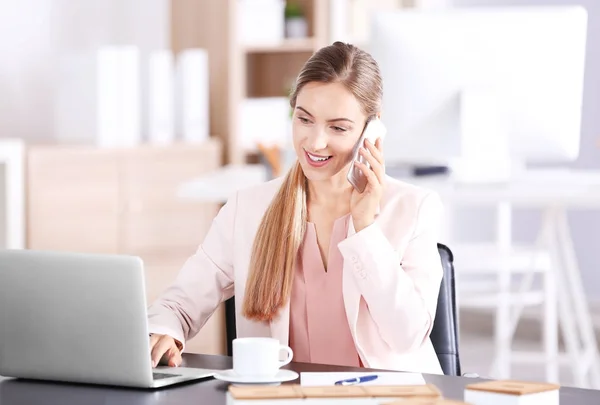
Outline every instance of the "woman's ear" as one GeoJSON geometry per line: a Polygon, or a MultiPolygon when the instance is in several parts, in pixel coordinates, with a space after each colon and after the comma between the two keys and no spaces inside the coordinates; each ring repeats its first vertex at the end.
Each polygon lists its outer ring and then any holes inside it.
{"type": "Polygon", "coordinates": [[[381,114],[382,116],[381,112],[378,112],[376,115],[378,119],[381,119],[381,114]]]}

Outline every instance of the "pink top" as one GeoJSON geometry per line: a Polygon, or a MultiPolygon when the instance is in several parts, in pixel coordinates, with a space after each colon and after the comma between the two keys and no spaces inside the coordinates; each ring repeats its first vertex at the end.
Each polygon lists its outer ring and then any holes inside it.
{"type": "Polygon", "coordinates": [[[343,259],[337,245],[346,237],[350,214],[335,220],[331,238],[326,272],[323,265],[317,241],[316,231],[313,223],[308,222],[302,251],[300,252],[302,265],[297,267],[294,278],[290,304],[290,346],[294,352],[294,361],[357,367],[362,365],[355,347],[349,327],[342,294],[342,281],[343,259]]]}

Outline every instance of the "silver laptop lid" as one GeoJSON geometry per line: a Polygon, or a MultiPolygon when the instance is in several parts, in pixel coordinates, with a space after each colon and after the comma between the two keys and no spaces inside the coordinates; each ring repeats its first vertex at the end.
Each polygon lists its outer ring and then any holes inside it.
{"type": "Polygon", "coordinates": [[[134,386],[149,386],[152,380],[146,313],[146,304],[143,263],[140,258],[128,256],[16,250],[0,251],[0,375],[15,377],[134,386]]]}

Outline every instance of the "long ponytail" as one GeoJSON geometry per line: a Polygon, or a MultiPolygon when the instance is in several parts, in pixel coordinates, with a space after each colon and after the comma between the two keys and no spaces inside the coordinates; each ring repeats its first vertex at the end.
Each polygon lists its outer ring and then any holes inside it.
{"type": "Polygon", "coordinates": [[[263,217],[257,232],[253,247],[242,312],[246,318],[259,321],[271,321],[290,298],[296,262],[299,257],[298,252],[304,238],[307,218],[306,177],[297,161],[287,174],[283,183],[263,217]]]}

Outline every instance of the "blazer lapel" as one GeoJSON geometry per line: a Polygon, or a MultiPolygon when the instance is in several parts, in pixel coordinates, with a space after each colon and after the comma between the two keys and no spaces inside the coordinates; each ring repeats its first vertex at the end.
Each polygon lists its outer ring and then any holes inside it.
{"type": "MultiPolygon", "coordinates": [[[[361,294],[358,288],[354,274],[354,270],[355,262],[353,262],[353,258],[344,258],[343,265],[343,279],[342,284],[345,309],[350,329],[357,346],[359,353],[362,353],[362,349],[358,343],[357,334],[357,324],[361,298],[361,294]]],[[[351,215],[350,214],[348,223],[347,238],[348,238],[356,234],[356,232],[351,215]]],[[[377,206],[376,216],[376,220],[380,213],[381,209],[381,203],[377,206]]],[[[366,364],[364,358],[361,360],[366,364]]]]}

